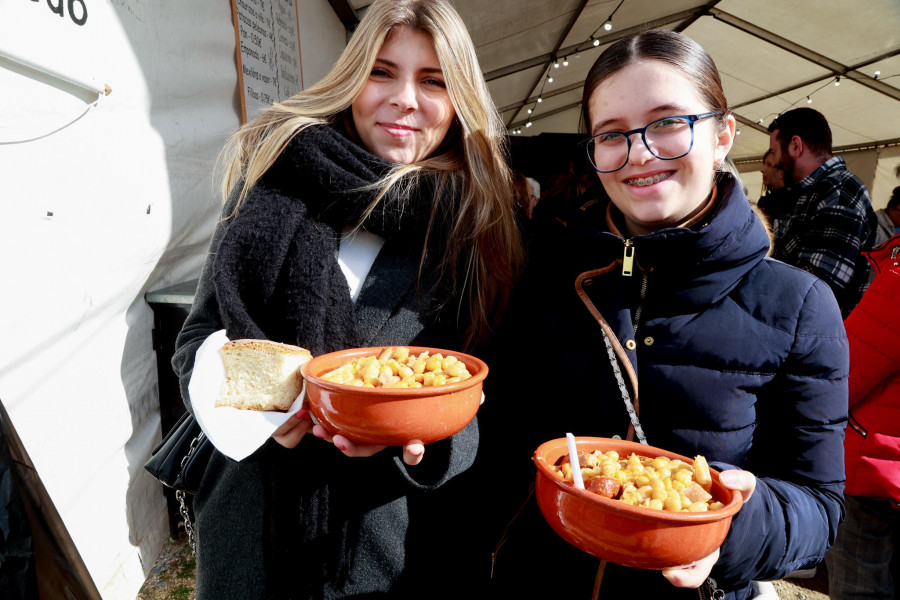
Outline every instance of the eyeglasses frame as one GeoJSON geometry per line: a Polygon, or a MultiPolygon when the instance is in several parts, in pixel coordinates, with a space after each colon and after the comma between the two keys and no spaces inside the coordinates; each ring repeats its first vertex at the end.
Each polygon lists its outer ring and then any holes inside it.
{"type": "Polygon", "coordinates": [[[592,168],[599,173],[611,173],[623,169],[628,163],[632,146],[632,135],[639,133],[645,146],[654,157],[663,160],[675,160],[689,154],[693,147],[694,137],[694,125],[698,122],[716,116],[722,115],[725,111],[714,111],[710,112],[692,115],[676,115],[664,117],[653,121],[643,127],[627,131],[612,130],[599,133],[581,142],[585,146],[585,150],[592,168]],[[687,151],[678,156],[665,158],[657,155],[647,142],[646,137],[646,131],[650,126],[668,119],[687,119],[691,134],[691,142],[687,151]],[[625,136],[628,146],[624,161],[618,168],[611,170],[602,170],[597,168],[589,149],[590,142],[596,138],[611,133],[621,133],[625,136]]]}

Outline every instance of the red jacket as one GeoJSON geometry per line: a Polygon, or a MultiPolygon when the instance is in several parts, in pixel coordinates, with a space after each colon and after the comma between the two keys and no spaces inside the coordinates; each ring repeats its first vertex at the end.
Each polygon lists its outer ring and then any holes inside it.
{"type": "Polygon", "coordinates": [[[890,499],[900,507],[900,234],[869,252],[868,257],[876,272],[876,277],[857,306],[845,321],[850,348],[849,406],[850,417],[845,440],[846,494],[890,499]]]}

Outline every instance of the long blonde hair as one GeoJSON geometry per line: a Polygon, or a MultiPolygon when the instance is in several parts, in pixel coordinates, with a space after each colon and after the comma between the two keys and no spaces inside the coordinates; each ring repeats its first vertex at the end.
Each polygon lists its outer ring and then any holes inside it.
{"type": "Polygon", "coordinates": [[[474,46],[462,20],[447,0],[376,0],[369,8],[332,70],[317,84],[274,106],[240,129],[226,145],[222,155],[222,197],[227,198],[236,185],[242,185],[239,198],[243,199],[284,150],[290,140],[303,128],[345,120],[352,133],[353,129],[350,107],[362,91],[383,43],[401,25],[428,34],[433,41],[455,112],[454,122],[444,140],[432,156],[413,164],[396,166],[376,187],[381,188],[376,204],[392,186],[427,173],[438,180],[431,222],[449,222],[446,251],[439,264],[439,278],[451,295],[467,305],[466,348],[485,338],[500,319],[508,301],[510,289],[523,264],[523,252],[516,222],[505,130],[491,98],[479,66],[474,46]]]}

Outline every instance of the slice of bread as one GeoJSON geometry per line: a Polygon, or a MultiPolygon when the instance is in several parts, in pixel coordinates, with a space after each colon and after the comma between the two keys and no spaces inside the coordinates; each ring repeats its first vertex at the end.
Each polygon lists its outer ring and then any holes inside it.
{"type": "Polygon", "coordinates": [[[302,389],[303,383],[300,367],[312,358],[308,350],[295,346],[264,340],[234,340],[225,344],[220,351],[226,377],[216,401],[216,407],[227,406],[249,410],[288,410],[302,389]]]}

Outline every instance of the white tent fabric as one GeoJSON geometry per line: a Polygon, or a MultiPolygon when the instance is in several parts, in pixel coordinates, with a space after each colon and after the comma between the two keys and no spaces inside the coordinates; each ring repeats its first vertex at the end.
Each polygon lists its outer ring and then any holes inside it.
{"type": "MultiPolygon", "coordinates": [[[[236,90],[235,39],[230,2],[203,0],[186,3],[136,3],[123,0],[40,2],[0,1],[0,162],[4,171],[0,204],[0,396],[104,599],[135,598],[168,532],[162,488],[142,468],[160,434],[156,364],[151,340],[152,314],[143,294],[197,276],[220,206],[213,178],[214,162],[227,136],[240,125],[236,90]],[[112,88],[110,95],[88,91],[83,85],[112,88]]],[[[325,0],[302,1],[301,39],[306,79],[317,80],[331,65],[346,42],[346,32],[325,0]]]]}

